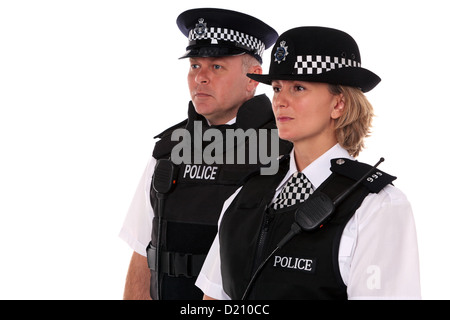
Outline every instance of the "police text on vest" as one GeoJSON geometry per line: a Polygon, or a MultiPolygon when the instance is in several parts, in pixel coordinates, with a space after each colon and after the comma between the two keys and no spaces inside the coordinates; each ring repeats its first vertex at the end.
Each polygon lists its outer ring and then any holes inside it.
{"type": "Polygon", "coordinates": [[[287,257],[275,256],[273,267],[274,267],[299,270],[304,272],[313,273],[315,270],[315,261],[314,259],[310,259],[294,257],[287,257]]]}
{"type": "Polygon", "coordinates": [[[203,180],[215,180],[218,168],[218,167],[213,166],[197,165],[186,165],[184,170],[183,177],[184,178],[196,179],[203,180]]]}

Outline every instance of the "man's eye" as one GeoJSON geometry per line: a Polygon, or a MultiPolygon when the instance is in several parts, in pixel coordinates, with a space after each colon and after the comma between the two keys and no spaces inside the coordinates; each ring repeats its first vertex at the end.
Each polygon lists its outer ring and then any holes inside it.
{"type": "Polygon", "coordinates": [[[215,65],[212,67],[216,70],[220,69],[223,67],[219,65],[215,65]]]}
{"type": "Polygon", "coordinates": [[[193,69],[198,69],[200,66],[197,64],[192,64],[191,67],[193,69]]]}

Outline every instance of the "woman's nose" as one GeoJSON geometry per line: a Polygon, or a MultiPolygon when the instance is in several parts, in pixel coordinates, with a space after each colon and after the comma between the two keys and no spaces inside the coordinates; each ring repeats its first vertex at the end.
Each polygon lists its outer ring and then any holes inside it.
{"type": "Polygon", "coordinates": [[[273,104],[275,108],[284,108],[288,106],[288,100],[286,96],[286,94],[281,91],[277,93],[276,93],[273,98],[273,104]]]}

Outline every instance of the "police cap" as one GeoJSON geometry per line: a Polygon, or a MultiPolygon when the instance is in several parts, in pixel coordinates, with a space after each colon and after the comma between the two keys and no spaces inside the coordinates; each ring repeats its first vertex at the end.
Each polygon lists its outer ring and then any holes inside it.
{"type": "Polygon", "coordinates": [[[381,80],[376,74],[369,70],[361,67],[361,57],[357,43],[348,33],[332,28],[311,26],[291,29],[283,33],[277,40],[272,52],[270,69],[268,75],[251,74],[247,75],[252,79],[270,85],[273,80],[291,80],[319,82],[360,88],[363,92],[367,92],[374,88],[381,80]]]}
{"type": "Polygon", "coordinates": [[[189,42],[186,53],[180,58],[195,57],[210,57],[233,56],[247,53],[253,56],[262,63],[262,56],[265,49],[271,47],[275,42],[278,36],[277,32],[270,26],[258,19],[249,15],[234,11],[222,9],[210,8],[200,8],[186,11],[180,14],[177,19],[177,24],[182,33],[188,38],[189,42]]]}

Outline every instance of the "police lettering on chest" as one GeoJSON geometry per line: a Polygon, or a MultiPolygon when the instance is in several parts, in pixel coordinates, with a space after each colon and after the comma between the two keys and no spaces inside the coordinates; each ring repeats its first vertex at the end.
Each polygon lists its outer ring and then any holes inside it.
{"type": "Polygon", "coordinates": [[[315,269],[316,261],[315,259],[284,256],[275,256],[273,267],[277,268],[281,268],[297,270],[309,273],[314,273],[315,269]]]}
{"type": "Polygon", "coordinates": [[[217,175],[218,170],[218,166],[202,165],[185,165],[183,173],[183,179],[205,180],[215,180],[217,175]]]}

